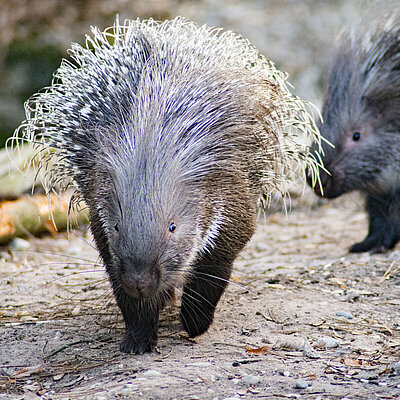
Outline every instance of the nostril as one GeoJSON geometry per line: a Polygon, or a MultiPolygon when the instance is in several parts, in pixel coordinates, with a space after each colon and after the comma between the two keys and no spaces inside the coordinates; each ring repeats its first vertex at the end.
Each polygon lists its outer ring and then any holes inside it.
{"type": "Polygon", "coordinates": [[[151,280],[148,276],[139,276],[136,280],[136,285],[137,289],[141,292],[146,290],[149,286],[151,286],[152,281],[151,280]]]}
{"type": "Polygon", "coordinates": [[[134,297],[139,298],[149,297],[153,295],[157,290],[158,285],[157,280],[155,275],[151,273],[144,273],[136,274],[131,271],[122,275],[122,285],[125,291],[130,295],[134,297]]]}

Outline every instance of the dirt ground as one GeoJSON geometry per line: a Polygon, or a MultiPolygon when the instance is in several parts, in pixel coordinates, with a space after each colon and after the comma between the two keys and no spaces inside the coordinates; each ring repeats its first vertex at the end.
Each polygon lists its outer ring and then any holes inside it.
{"type": "Polygon", "coordinates": [[[330,202],[322,202],[308,192],[304,200],[294,199],[290,213],[275,212],[260,220],[258,232],[237,260],[229,288],[219,304],[214,323],[208,332],[194,341],[187,338],[179,325],[178,306],[171,306],[162,313],[157,352],[139,356],[120,353],[118,345],[123,332],[122,319],[114,303],[106,277],[87,234],[75,231],[68,242],[66,234],[29,240],[29,248],[23,251],[4,246],[0,251],[1,286],[0,322],[0,399],[230,399],[234,398],[367,399],[397,399],[400,395],[400,273],[400,246],[385,254],[348,254],[347,249],[353,242],[361,240],[366,232],[366,219],[361,201],[355,194],[330,202]]]}

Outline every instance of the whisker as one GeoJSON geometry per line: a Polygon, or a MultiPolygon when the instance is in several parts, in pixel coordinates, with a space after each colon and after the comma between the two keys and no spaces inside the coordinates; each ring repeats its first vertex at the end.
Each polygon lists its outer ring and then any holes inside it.
{"type": "Polygon", "coordinates": [[[12,250],[13,253],[27,253],[40,254],[54,256],[63,257],[76,260],[80,260],[89,263],[97,263],[92,260],[71,255],[64,253],[55,253],[47,251],[35,250],[12,250]]]}

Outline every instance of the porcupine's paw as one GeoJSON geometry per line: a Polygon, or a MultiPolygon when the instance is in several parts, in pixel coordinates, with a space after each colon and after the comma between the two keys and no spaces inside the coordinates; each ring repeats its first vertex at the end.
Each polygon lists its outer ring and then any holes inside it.
{"type": "Polygon", "coordinates": [[[382,253],[394,247],[398,240],[399,239],[396,233],[389,229],[371,233],[361,242],[357,243],[352,246],[349,251],[353,253],[365,252],[376,253],[382,253]]]}
{"type": "Polygon", "coordinates": [[[361,242],[355,244],[350,248],[350,252],[356,253],[359,252],[382,253],[394,247],[400,238],[400,226],[399,217],[400,203],[398,200],[398,196],[383,196],[379,197],[375,195],[368,195],[366,202],[366,208],[369,218],[369,229],[367,237],[361,242]]]}
{"type": "Polygon", "coordinates": [[[120,344],[120,351],[125,353],[138,354],[138,355],[143,354],[146,352],[152,352],[155,348],[157,344],[157,335],[154,336],[156,337],[139,338],[132,335],[127,332],[124,338],[120,344]]]}

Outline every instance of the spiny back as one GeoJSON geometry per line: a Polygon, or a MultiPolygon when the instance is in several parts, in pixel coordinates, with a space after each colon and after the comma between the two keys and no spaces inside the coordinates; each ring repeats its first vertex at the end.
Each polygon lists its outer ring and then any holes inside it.
{"type": "Polygon", "coordinates": [[[173,168],[182,180],[197,180],[219,168],[245,169],[253,185],[260,195],[268,195],[272,189],[284,190],[282,185],[299,166],[302,172],[306,165],[315,171],[316,161],[308,156],[308,147],[300,144],[299,131],[313,141],[318,141],[319,137],[312,118],[303,102],[289,92],[285,84],[286,76],[244,39],[233,32],[197,25],[182,18],[164,22],[128,20],[121,26],[117,20],[114,26],[102,32],[92,27],[93,37],[87,36],[85,47],[73,43],[69,53],[74,63],[64,60],[55,74],[52,85],[32,97],[26,104],[27,119],[15,133],[15,138],[30,141],[41,159],[40,165],[46,167],[50,159],[56,168],[44,175],[45,186],[49,191],[59,182],[73,182],[79,195],[91,179],[92,171],[101,166],[117,173],[129,164],[134,167],[151,158],[155,171],[161,174],[166,167],[173,168]]]}
{"type": "Polygon", "coordinates": [[[396,7],[391,7],[383,13],[379,8],[363,18],[351,28],[341,34],[332,64],[327,97],[330,101],[324,113],[325,122],[329,123],[330,118],[344,119],[333,110],[337,105],[348,114],[350,120],[355,115],[362,117],[366,113],[371,113],[371,106],[377,108],[385,114],[385,121],[400,121],[400,9],[396,7]]]}

